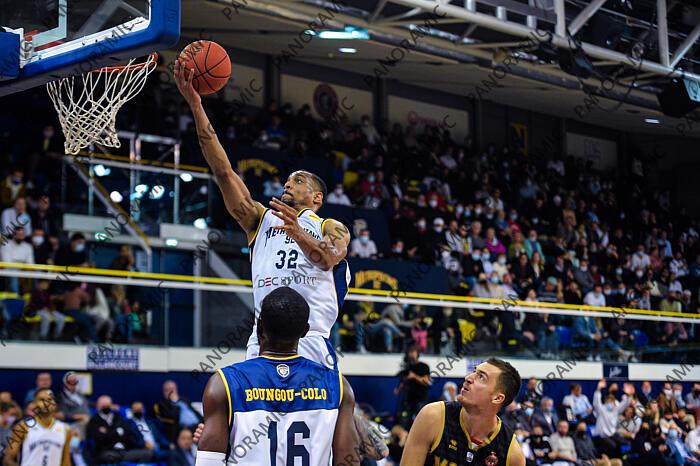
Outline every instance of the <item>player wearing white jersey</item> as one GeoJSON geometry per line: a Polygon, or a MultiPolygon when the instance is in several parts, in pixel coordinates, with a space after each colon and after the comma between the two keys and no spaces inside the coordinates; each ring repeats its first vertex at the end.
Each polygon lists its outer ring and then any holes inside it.
{"type": "MultiPolygon", "coordinates": [[[[327,340],[341,306],[349,283],[349,273],[345,259],[350,238],[349,230],[340,222],[330,219],[323,220],[315,214],[323,204],[326,194],[326,186],[322,179],[308,171],[297,171],[291,174],[284,185],[284,193],[279,200],[273,198],[268,209],[253,199],[241,178],[235,173],[227,156],[217,137],[201,103],[201,98],[192,86],[192,72],[182,70],[178,61],[175,66],[176,84],[192,110],[202,152],[218,183],[227,209],[246,233],[250,242],[256,318],[263,298],[276,287],[287,285],[299,292],[309,303],[311,309],[310,332],[299,344],[299,354],[333,368],[335,361],[335,352],[327,340]]],[[[258,356],[259,348],[254,328],[248,344],[247,358],[258,356]]]]}
{"type": "Polygon", "coordinates": [[[71,435],[70,428],[62,422],[56,419],[54,415],[57,410],[57,406],[53,393],[50,389],[41,389],[36,392],[32,410],[35,416],[22,420],[16,425],[7,441],[7,447],[3,462],[3,466],[71,466],[70,443],[71,435]],[[19,461],[16,460],[19,453],[19,461]]]}
{"type": "Polygon", "coordinates": [[[295,464],[306,466],[328,466],[333,456],[333,465],[360,464],[360,456],[353,420],[354,396],[348,382],[339,372],[300,356],[297,352],[299,339],[309,331],[309,306],[300,294],[288,287],[278,287],[263,300],[256,330],[260,346],[260,357],[225,367],[211,377],[206,387],[203,399],[205,420],[195,466],[246,465],[260,465],[281,466],[295,464]]]}

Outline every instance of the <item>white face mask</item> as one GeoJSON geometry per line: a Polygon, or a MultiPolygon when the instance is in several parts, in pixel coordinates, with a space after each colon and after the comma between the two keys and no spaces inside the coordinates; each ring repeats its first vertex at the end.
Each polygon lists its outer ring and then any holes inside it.
{"type": "Polygon", "coordinates": [[[441,254],[444,259],[445,257],[445,259],[449,257],[450,256],[450,252],[445,250],[441,252],[441,254]]]}
{"type": "Polygon", "coordinates": [[[673,393],[674,392],[670,389],[665,389],[663,390],[664,394],[668,397],[671,397],[673,393]]]}
{"type": "Polygon", "coordinates": [[[42,236],[33,236],[32,239],[32,243],[37,247],[41,246],[44,242],[45,238],[42,236]]]}
{"type": "Polygon", "coordinates": [[[430,202],[428,203],[431,208],[436,208],[438,204],[437,200],[432,199],[432,200],[428,201],[430,202]]]}
{"type": "Polygon", "coordinates": [[[334,191],[335,194],[339,196],[342,195],[343,191],[343,189],[341,188],[336,188],[334,191]]]}
{"type": "Polygon", "coordinates": [[[505,257],[502,257],[498,259],[498,263],[502,265],[505,265],[506,263],[507,262],[505,257]]]}
{"type": "Polygon", "coordinates": [[[426,222],[424,221],[418,221],[417,223],[417,227],[421,229],[424,229],[426,226],[426,222]]]}

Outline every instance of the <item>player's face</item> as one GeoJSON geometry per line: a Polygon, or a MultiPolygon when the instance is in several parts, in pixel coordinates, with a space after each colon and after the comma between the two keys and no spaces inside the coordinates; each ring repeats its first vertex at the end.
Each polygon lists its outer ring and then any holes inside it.
{"type": "Polygon", "coordinates": [[[44,390],[38,394],[35,400],[35,404],[34,411],[38,417],[45,417],[50,415],[56,412],[56,402],[52,390],[44,390]]]}
{"type": "Polygon", "coordinates": [[[476,367],[476,371],[466,376],[458,399],[464,407],[477,406],[483,408],[492,404],[498,408],[503,401],[503,394],[496,391],[496,384],[501,371],[498,368],[487,363],[483,363],[476,367]]]}
{"type": "Polygon", "coordinates": [[[295,208],[299,208],[313,205],[313,195],[314,193],[311,181],[308,176],[298,172],[295,172],[290,175],[284,186],[284,193],[281,198],[281,201],[290,206],[295,208]]]}

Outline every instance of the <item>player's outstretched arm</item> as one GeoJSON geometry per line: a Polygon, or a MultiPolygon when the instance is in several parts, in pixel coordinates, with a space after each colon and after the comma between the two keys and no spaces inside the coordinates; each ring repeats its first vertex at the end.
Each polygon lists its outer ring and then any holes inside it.
{"type": "Polygon", "coordinates": [[[228,443],[229,409],[226,389],[219,373],[215,373],[210,378],[205,389],[203,398],[204,426],[198,445],[198,451],[196,461],[196,466],[216,466],[224,464],[225,455],[228,449],[228,443]]]}
{"type": "Polygon", "coordinates": [[[203,154],[215,177],[223,196],[227,209],[247,234],[250,241],[254,234],[264,207],[258,202],[253,200],[249,191],[241,179],[233,170],[226,153],[221,145],[201,103],[201,98],[192,85],[193,71],[182,68],[179,60],[177,60],[174,69],[175,80],[178,88],[192,110],[196,126],[198,137],[203,154]]]}
{"type": "Polygon", "coordinates": [[[434,402],[423,407],[418,414],[409,432],[402,455],[400,466],[423,466],[433,444],[437,438],[438,434],[441,429],[444,422],[444,402],[434,402]]]}
{"type": "Polygon", "coordinates": [[[337,419],[333,441],[333,466],[342,466],[356,464],[361,462],[359,443],[357,438],[357,434],[355,429],[353,416],[355,403],[354,394],[350,385],[344,376],[342,379],[343,387],[343,397],[339,409],[339,414],[337,419]]]}

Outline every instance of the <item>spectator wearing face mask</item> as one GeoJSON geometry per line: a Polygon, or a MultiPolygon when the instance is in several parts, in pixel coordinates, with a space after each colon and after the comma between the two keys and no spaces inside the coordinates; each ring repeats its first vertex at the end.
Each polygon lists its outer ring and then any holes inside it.
{"type": "MultiPolygon", "coordinates": [[[[36,228],[35,226],[31,238],[31,242],[34,253],[35,263],[40,264],[53,264],[55,253],[51,241],[47,239],[45,232],[42,228],[36,228]]],[[[57,241],[57,237],[53,239],[57,241]]]]}
{"type": "Polygon", "coordinates": [[[615,439],[618,425],[618,417],[630,403],[630,397],[633,393],[630,384],[625,383],[624,388],[624,395],[622,401],[617,401],[613,395],[609,393],[606,395],[604,401],[601,391],[607,387],[606,379],[601,379],[599,382],[593,397],[593,405],[596,422],[594,430],[594,442],[598,450],[609,457],[614,458],[619,458],[619,452],[618,445],[615,439]]]}
{"type": "Polygon", "coordinates": [[[134,401],[131,405],[131,418],[126,421],[136,441],[137,448],[143,448],[155,452],[155,459],[159,461],[164,461],[169,457],[170,449],[174,447],[160,430],[156,426],[154,421],[146,417],[144,406],[142,402],[138,401],[134,401]]]}
{"type": "Polygon", "coordinates": [[[535,425],[542,427],[544,435],[550,436],[557,431],[557,424],[559,420],[558,416],[553,407],[553,401],[550,397],[544,396],[540,403],[540,408],[535,411],[532,421],[534,426],[535,425]]]}
{"type": "Polygon", "coordinates": [[[651,425],[647,422],[643,422],[639,431],[634,440],[631,451],[637,457],[633,463],[636,466],[669,466],[665,456],[668,451],[668,447],[663,437],[659,427],[651,425]]]}
{"type": "Polygon", "coordinates": [[[344,192],[343,185],[340,183],[338,183],[332,192],[328,194],[326,201],[328,204],[332,204],[350,206],[352,205],[350,200],[344,192]]]}
{"type": "MultiPolygon", "coordinates": [[[[521,408],[516,416],[518,424],[522,426],[523,429],[529,431],[527,432],[532,432],[535,426],[533,420],[535,410],[533,401],[529,400],[526,400],[521,403],[521,408]]],[[[542,428],[538,426],[541,432],[542,428]]]]}
{"type": "Polygon", "coordinates": [[[2,182],[0,185],[0,206],[7,206],[12,204],[16,199],[20,197],[24,198],[26,195],[26,189],[23,180],[24,173],[21,167],[15,167],[12,171],[2,182]]]}
{"type": "Polygon", "coordinates": [[[606,297],[603,293],[603,287],[599,284],[595,284],[592,291],[587,293],[584,298],[584,304],[589,306],[602,307],[606,306],[606,297]]]}
{"type": "Polygon", "coordinates": [[[73,266],[88,266],[88,261],[86,249],[86,239],[82,233],[74,233],[71,237],[68,245],[65,245],[60,248],[56,256],[56,265],[73,266]]]}
{"type": "Polygon", "coordinates": [[[583,293],[586,294],[594,288],[595,284],[593,278],[589,269],[589,265],[588,261],[582,259],[579,267],[573,270],[573,277],[576,282],[580,285],[583,293]]]}
{"type": "Polygon", "coordinates": [[[540,426],[533,427],[532,432],[527,441],[529,449],[532,452],[534,464],[540,466],[551,465],[552,463],[551,454],[553,450],[550,444],[546,439],[540,426]]]}
{"type": "Polygon", "coordinates": [[[446,239],[445,232],[444,228],[445,224],[444,220],[440,217],[436,217],[433,221],[431,230],[427,231],[426,236],[426,240],[428,244],[432,246],[434,256],[437,256],[442,249],[448,247],[446,239]]]}
{"type": "Polygon", "coordinates": [[[610,459],[606,454],[600,455],[595,447],[594,443],[587,430],[587,425],[583,422],[577,423],[576,431],[573,437],[576,452],[579,463],[583,466],[622,466],[622,460],[616,458],[610,459]]]}
{"type": "Polygon", "coordinates": [[[668,447],[668,451],[667,458],[669,466],[683,466],[696,465],[700,464],[700,459],[696,458],[692,453],[688,451],[682,439],[680,430],[678,427],[674,427],[669,430],[667,437],[666,444],[668,447]]]}
{"type": "Polygon", "coordinates": [[[499,254],[496,260],[492,264],[492,270],[497,273],[500,280],[503,280],[503,276],[509,272],[507,264],[507,258],[505,254],[499,254]]]}
{"type": "Polygon", "coordinates": [[[674,394],[673,388],[671,383],[667,382],[663,384],[663,388],[661,393],[658,398],[659,409],[662,416],[669,412],[672,414],[676,413],[678,409],[678,398],[674,394]]]}
{"type": "Polygon", "coordinates": [[[532,229],[529,232],[528,237],[525,242],[525,247],[526,253],[531,259],[534,252],[538,252],[542,258],[544,255],[541,244],[538,240],[538,235],[536,230],[532,229]]]}
{"type": "Polygon", "coordinates": [[[630,269],[635,270],[639,269],[646,270],[651,264],[651,260],[648,254],[646,254],[644,245],[639,244],[635,253],[632,257],[630,263],[630,269]]]}
{"type": "Polygon", "coordinates": [[[125,420],[116,412],[112,411],[112,399],[108,396],[100,396],[97,401],[97,414],[91,418],[87,426],[87,434],[88,444],[92,446],[92,456],[100,463],[112,463],[124,461],[139,462],[150,462],[154,457],[153,451],[145,448],[137,448],[138,442],[125,420]]]}
{"type": "Polygon", "coordinates": [[[368,229],[363,229],[358,238],[353,239],[350,245],[350,251],[349,255],[352,257],[369,258],[376,259],[378,253],[375,242],[370,239],[370,234],[368,229]]]}

